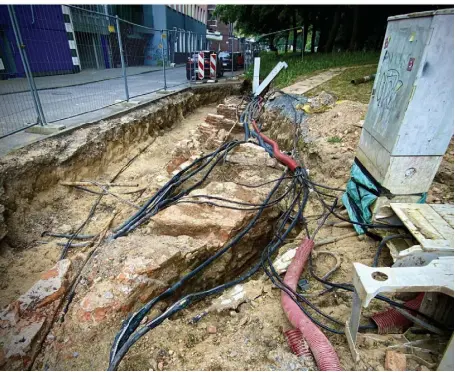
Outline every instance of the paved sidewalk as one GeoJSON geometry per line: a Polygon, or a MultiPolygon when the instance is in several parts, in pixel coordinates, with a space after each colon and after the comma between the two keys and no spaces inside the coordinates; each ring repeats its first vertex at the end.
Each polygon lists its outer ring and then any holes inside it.
{"type": "MultiPolygon", "coordinates": [[[[38,90],[45,89],[50,89],[75,86],[89,83],[120,78],[123,76],[121,68],[113,68],[100,70],[94,69],[87,69],[75,74],[52,75],[50,76],[35,77],[34,80],[38,90]]],[[[15,93],[26,92],[29,90],[28,82],[26,78],[14,78],[16,79],[0,80],[0,95],[15,93]]],[[[131,76],[149,73],[152,72],[163,71],[163,67],[155,66],[135,66],[127,68],[127,76],[131,76]]],[[[180,67],[185,65],[176,65],[174,68],[180,67]]],[[[171,70],[173,69],[167,66],[166,70],[171,70]]]]}
{"type": "Polygon", "coordinates": [[[283,92],[291,94],[303,94],[320,85],[330,80],[334,77],[340,75],[347,68],[337,68],[333,69],[330,69],[313,76],[304,79],[289,86],[282,89],[283,92]]]}
{"type": "MultiPolygon", "coordinates": [[[[116,96],[120,101],[124,99],[123,81],[114,83],[104,82],[95,82],[89,94],[85,90],[78,92],[74,89],[82,87],[63,88],[54,90],[45,90],[46,95],[43,105],[46,112],[51,113],[74,112],[76,106],[84,113],[59,121],[54,124],[63,125],[70,130],[89,123],[108,118],[128,109],[134,108],[139,105],[152,102],[166,96],[162,90],[162,76],[151,78],[144,78],[139,75],[129,79],[130,93],[138,96],[129,103],[123,101],[115,103],[116,96]],[[103,96],[104,102],[112,101],[112,105],[87,112],[96,96],[103,96]],[[64,95],[52,95],[51,92],[71,92],[70,98],[64,95]],[[154,91],[155,86],[160,92],[154,91]],[[108,86],[100,86],[108,83],[108,86]]],[[[24,131],[16,133],[0,139],[0,157],[13,150],[48,137],[45,135],[28,133],[24,131]]],[[[185,68],[176,68],[167,81],[168,93],[178,92],[190,86],[185,75],[185,68]]],[[[0,105],[0,133],[5,120],[2,116],[2,105],[0,105]]],[[[30,100],[28,110],[33,114],[34,108],[30,100]]],[[[233,75],[240,75],[244,71],[237,71],[233,75]]],[[[230,78],[230,74],[225,77],[230,78]]],[[[158,74],[147,75],[154,76],[158,74]]]]}

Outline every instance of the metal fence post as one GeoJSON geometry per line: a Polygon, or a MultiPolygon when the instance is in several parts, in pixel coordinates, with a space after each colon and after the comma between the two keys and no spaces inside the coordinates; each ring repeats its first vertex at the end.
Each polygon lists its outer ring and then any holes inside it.
{"type": "Polygon", "coordinates": [[[165,35],[163,34],[164,30],[161,30],[161,38],[162,56],[163,69],[164,81],[164,90],[167,90],[166,73],[166,69],[165,64],[166,66],[165,55],[165,50],[164,43],[165,35]]]}
{"type": "Polygon", "coordinates": [[[25,46],[23,42],[16,16],[14,8],[14,5],[7,5],[9,14],[11,21],[20,57],[24,67],[24,71],[27,78],[32,95],[34,104],[38,117],[38,121],[40,125],[45,125],[46,121],[35,83],[33,77],[25,50],[25,46]]]}
{"type": "MultiPolygon", "coordinates": [[[[193,63],[193,71],[194,81],[196,84],[198,74],[197,73],[197,65],[198,55],[196,51],[190,53],[190,57],[193,63]],[[194,56],[196,53],[196,58],[194,58],[194,56]]],[[[193,76],[192,79],[193,81],[193,76]]]]}
{"type": "Polygon", "coordinates": [[[120,23],[118,15],[116,15],[116,20],[117,34],[119,46],[120,56],[122,69],[122,73],[124,81],[126,100],[127,101],[129,101],[129,93],[128,89],[127,76],[125,63],[123,46],[122,42],[120,26],[120,23]]]}
{"type": "Polygon", "coordinates": [[[233,69],[234,63],[233,46],[233,25],[231,22],[229,31],[230,35],[230,40],[231,58],[231,79],[233,76],[233,69]]]}

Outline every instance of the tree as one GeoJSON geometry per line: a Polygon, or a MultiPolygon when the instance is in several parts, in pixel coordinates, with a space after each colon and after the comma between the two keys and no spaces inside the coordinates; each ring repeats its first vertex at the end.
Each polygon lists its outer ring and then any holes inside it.
{"type": "MultiPolygon", "coordinates": [[[[308,37],[308,33],[311,28],[311,50],[321,52],[331,52],[336,44],[342,48],[352,51],[362,49],[380,49],[383,41],[388,16],[452,7],[447,5],[442,6],[428,5],[311,5],[217,5],[215,12],[216,16],[226,23],[235,22],[236,26],[244,35],[257,36],[263,35],[271,50],[276,50],[275,41],[284,38],[286,34],[277,35],[272,33],[282,30],[297,27],[304,27],[302,38],[303,45],[308,37]]],[[[297,45],[297,30],[294,29],[292,43],[294,52],[297,45]]],[[[288,40],[291,35],[287,35],[288,40]]]]}
{"type": "Polygon", "coordinates": [[[303,26],[304,28],[302,34],[302,47],[304,51],[307,43],[309,29],[310,25],[309,20],[309,12],[305,11],[304,10],[303,17],[303,26]]]}
{"type": "MultiPolygon", "coordinates": [[[[242,33],[250,35],[263,35],[289,28],[276,20],[285,18],[284,12],[289,11],[285,5],[216,5],[215,14],[222,22],[227,23],[235,22],[236,26],[242,33]]],[[[267,36],[269,43],[270,50],[277,50],[274,43],[275,41],[275,34],[267,36]]]]}
{"type": "Polygon", "coordinates": [[[330,52],[332,51],[335,39],[340,26],[341,12],[341,6],[337,6],[334,12],[332,26],[328,35],[327,41],[323,47],[323,51],[326,52],[330,52]]]}
{"type": "Polygon", "coordinates": [[[359,5],[354,5],[353,14],[352,31],[348,48],[349,51],[355,51],[357,47],[357,39],[359,20],[359,5]]]}
{"type": "Polygon", "coordinates": [[[292,27],[294,28],[293,33],[293,52],[296,52],[297,50],[297,28],[296,30],[297,24],[297,12],[295,8],[294,11],[292,13],[292,27]]]}
{"type": "Polygon", "coordinates": [[[315,51],[315,45],[316,31],[314,23],[313,23],[312,27],[311,42],[311,53],[314,53],[315,51]]]}

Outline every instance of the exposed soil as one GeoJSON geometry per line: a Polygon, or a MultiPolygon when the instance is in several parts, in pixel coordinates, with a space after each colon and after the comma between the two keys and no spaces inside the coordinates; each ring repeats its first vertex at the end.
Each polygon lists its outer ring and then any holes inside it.
{"type": "MultiPolygon", "coordinates": [[[[38,194],[31,204],[21,204],[15,214],[19,215],[22,209],[27,209],[26,218],[19,222],[22,226],[17,233],[22,235],[29,243],[28,247],[20,251],[4,244],[0,258],[1,265],[0,280],[3,286],[0,306],[5,306],[27,290],[39,278],[42,273],[52,267],[58,259],[62,248],[56,245],[57,240],[65,243],[65,239],[53,239],[40,236],[43,231],[70,233],[87,218],[91,207],[98,196],[86,192],[59,185],[50,191],[38,194]],[[40,244],[41,241],[51,241],[47,244],[40,244]],[[26,279],[18,281],[19,277],[26,279]]],[[[136,183],[148,188],[143,192],[147,194],[152,190],[158,188],[157,176],[165,173],[165,166],[172,158],[170,149],[179,141],[185,138],[189,131],[201,123],[207,114],[216,111],[216,104],[211,104],[197,109],[183,120],[176,123],[173,128],[150,142],[153,145],[144,144],[141,148],[147,147],[119,177],[115,182],[122,183],[136,183]]],[[[113,196],[104,196],[99,205],[95,215],[85,229],[84,234],[97,234],[112,215],[114,210],[119,209],[118,217],[113,221],[114,225],[118,224],[127,216],[133,212],[134,208],[119,202],[113,196]]],[[[91,179],[99,181],[107,180],[121,168],[126,161],[111,163],[103,173],[91,179]]],[[[142,200],[136,196],[122,195],[125,199],[140,205],[142,200]]],[[[129,190],[129,188],[116,188],[116,192],[129,190]]],[[[129,159],[138,151],[132,149],[129,159]]]]}
{"type": "MultiPolygon", "coordinates": [[[[259,274],[252,279],[263,286],[262,294],[251,302],[242,304],[237,308],[216,313],[212,312],[195,324],[189,321],[210,306],[213,298],[207,299],[173,317],[141,339],[129,352],[119,368],[131,370],[315,370],[314,364],[303,361],[291,353],[282,332],[290,327],[281,308],[279,291],[259,274]]],[[[18,199],[7,219],[11,228],[8,240],[2,243],[0,257],[1,306],[8,304],[24,292],[47,270],[58,260],[61,249],[55,242],[63,240],[40,236],[43,231],[70,233],[85,220],[97,196],[66,186],[57,185],[28,198],[18,199]]],[[[308,129],[305,139],[298,144],[298,155],[309,170],[314,180],[335,187],[344,187],[349,175],[361,129],[357,126],[366,113],[367,105],[350,101],[343,101],[328,111],[309,117],[305,123],[308,129]]],[[[137,183],[145,191],[134,195],[121,194],[123,198],[139,206],[162,185],[173,150],[178,142],[186,138],[208,114],[216,112],[216,104],[211,104],[200,108],[165,129],[160,129],[156,138],[141,142],[135,146],[116,149],[111,161],[105,162],[98,172],[85,169],[82,173],[84,178],[99,181],[111,179],[127,161],[137,155],[133,163],[121,173],[116,182],[137,183]]],[[[73,328],[56,324],[45,342],[44,348],[34,365],[33,369],[96,370],[106,369],[108,352],[114,336],[119,329],[123,316],[117,313],[103,324],[103,334],[89,324],[81,334],[70,333],[73,328]]],[[[361,337],[360,362],[354,363],[344,336],[326,333],[336,349],[345,370],[384,370],[385,346],[403,341],[399,336],[389,336],[373,340],[361,337]]],[[[360,262],[370,266],[378,243],[367,237],[352,237],[316,249],[316,251],[331,251],[338,255],[342,266],[329,278],[334,282],[350,283],[352,279],[352,262],[360,262]]],[[[84,234],[98,234],[114,215],[113,225],[117,225],[134,212],[135,208],[107,195],[102,198],[94,216],[84,230],[84,234]]],[[[453,139],[429,195],[429,200],[442,203],[453,202],[453,139]]],[[[313,302],[325,312],[344,323],[350,315],[351,294],[338,291],[310,298],[313,302]]],[[[316,272],[322,276],[334,266],[333,257],[322,254],[315,260],[316,272]]],[[[316,240],[352,232],[351,228],[323,227],[316,240]]],[[[363,313],[362,323],[368,323],[367,316],[385,308],[383,303],[374,301],[363,313]]],[[[217,173],[218,178],[224,177],[226,181],[236,179],[238,171],[228,167],[217,173]]],[[[306,215],[318,215],[323,211],[312,197],[306,211],[306,215]]],[[[308,293],[316,294],[324,288],[305,274],[310,283],[308,293]]],[[[269,125],[271,135],[280,131],[282,123],[274,122],[269,125]]],[[[385,249],[379,263],[387,265],[392,261],[385,249]]],[[[408,360],[407,369],[420,370],[421,364],[408,360]]],[[[291,142],[283,139],[284,150],[291,150],[291,142]]],[[[84,249],[70,249],[70,259],[84,249]]],[[[131,190],[127,187],[114,189],[118,192],[131,190]]],[[[297,243],[290,241],[286,248],[294,247],[297,243]]],[[[81,180],[80,176],[75,175],[69,180],[81,180]]],[[[277,177],[272,169],[269,178],[277,177]]],[[[41,156],[32,152],[26,156],[41,156]]],[[[153,310],[150,318],[160,311],[153,310]]],[[[316,225],[313,220],[310,230],[316,225]]]]}

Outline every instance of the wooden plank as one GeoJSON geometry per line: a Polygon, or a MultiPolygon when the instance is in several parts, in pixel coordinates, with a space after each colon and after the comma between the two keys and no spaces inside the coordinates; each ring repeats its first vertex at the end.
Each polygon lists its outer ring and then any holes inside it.
{"type": "Polygon", "coordinates": [[[454,206],[450,204],[430,204],[431,207],[453,228],[454,226],[454,206]]]}
{"type": "MultiPolygon", "coordinates": [[[[427,204],[407,203],[391,203],[391,207],[397,215],[402,221],[414,237],[418,240],[421,245],[423,250],[432,251],[432,250],[453,251],[454,240],[453,235],[454,233],[453,224],[451,225],[431,206],[427,204]]],[[[448,218],[449,212],[447,207],[439,208],[439,211],[448,218]]]]}

